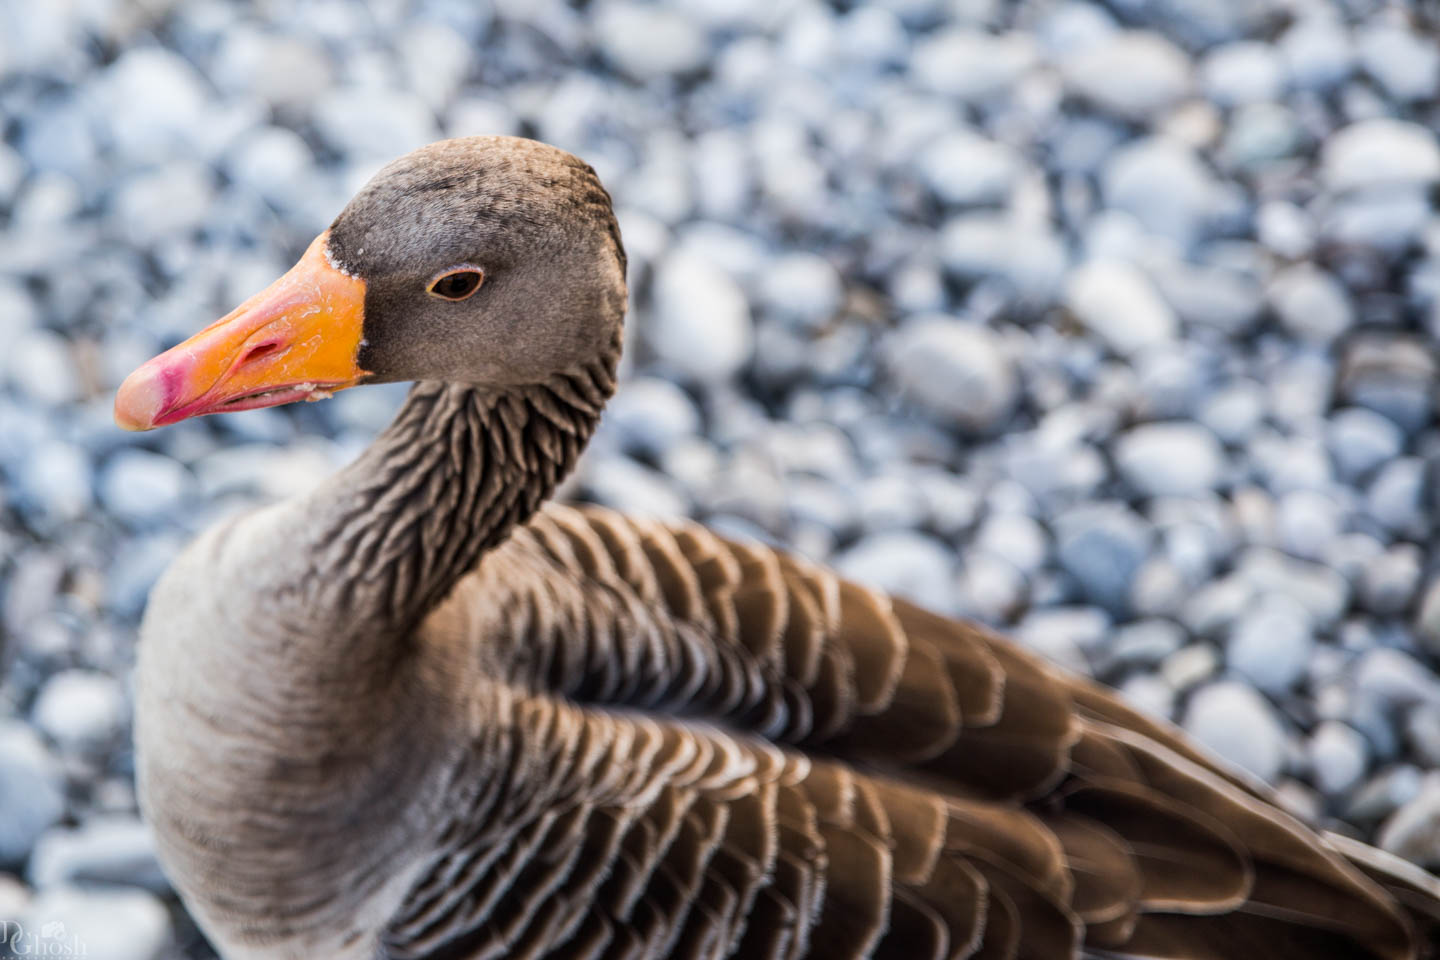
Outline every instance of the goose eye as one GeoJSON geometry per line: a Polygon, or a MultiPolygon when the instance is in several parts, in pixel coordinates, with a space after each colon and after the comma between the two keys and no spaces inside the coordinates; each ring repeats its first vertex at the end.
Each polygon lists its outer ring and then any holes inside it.
{"type": "Polygon", "coordinates": [[[431,295],[451,301],[458,301],[466,299],[475,293],[480,287],[484,279],[482,271],[468,267],[454,270],[443,274],[433,280],[428,289],[431,295]]]}

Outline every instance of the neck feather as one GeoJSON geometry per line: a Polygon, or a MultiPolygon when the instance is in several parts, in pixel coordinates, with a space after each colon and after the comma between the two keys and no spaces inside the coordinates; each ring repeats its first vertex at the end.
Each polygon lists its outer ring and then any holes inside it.
{"type": "Polygon", "coordinates": [[[312,546],[314,562],[305,593],[317,611],[339,611],[389,635],[410,629],[447,595],[457,580],[539,508],[573,467],[596,426],[604,403],[614,390],[616,361],[613,356],[539,384],[499,391],[438,382],[417,382],[395,419],[365,454],[316,495],[326,501],[320,512],[328,518],[312,546]]]}

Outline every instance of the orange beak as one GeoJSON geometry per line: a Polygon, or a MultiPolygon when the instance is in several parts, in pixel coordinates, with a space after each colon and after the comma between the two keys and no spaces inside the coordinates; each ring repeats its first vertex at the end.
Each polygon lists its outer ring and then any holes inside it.
{"type": "Polygon", "coordinates": [[[357,365],[363,336],[365,281],[342,272],[330,263],[325,253],[328,232],[317,237],[297,264],[277,281],[198,334],[142,365],[127,377],[115,395],[115,423],[128,430],[146,430],[206,414],[274,406],[302,399],[317,400],[355,384],[368,374],[357,365]]]}

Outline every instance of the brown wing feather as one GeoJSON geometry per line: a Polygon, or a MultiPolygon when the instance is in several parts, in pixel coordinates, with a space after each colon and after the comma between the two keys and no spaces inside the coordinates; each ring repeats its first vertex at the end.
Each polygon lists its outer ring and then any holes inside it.
{"type": "Polygon", "coordinates": [[[1167,724],[1142,716],[1090,682],[1066,675],[991,632],[889,598],[765,546],[729,542],[694,524],[630,520],[608,510],[552,507],[484,562],[437,614],[464,627],[508,695],[510,743],[498,786],[460,791],[445,846],[392,923],[386,948],[393,957],[715,958],[1066,958],[1087,954],[1197,960],[1250,956],[1400,960],[1428,956],[1440,919],[1440,883],[1352,843],[1325,840],[1278,810],[1264,787],[1220,765],[1167,724]]]}

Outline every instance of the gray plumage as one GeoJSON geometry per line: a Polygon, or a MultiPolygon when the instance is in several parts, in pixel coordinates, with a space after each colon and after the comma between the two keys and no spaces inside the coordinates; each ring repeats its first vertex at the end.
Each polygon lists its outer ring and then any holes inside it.
{"type": "Polygon", "coordinates": [[[474,138],[429,146],[381,171],[330,228],[331,261],[366,281],[364,367],[380,379],[420,379],[395,421],[364,456],[310,495],[223,523],[192,544],[155,587],[142,629],[136,726],[141,797],[177,889],[226,957],[563,958],[1055,958],[1071,956],[1362,958],[1394,960],[1432,955],[1440,897],[1434,879],[1364,846],[1316,834],[1277,809],[1266,789],[1224,768],[1174,731],[987,631],[881,595],[779,550],[726,540],[699,526],[545,504],[581,452],[614,386],[625,300],[623,249],[602,187],[578,159],[528,140],[474,138]],[[426,297],[425,283],[457,262],[482,267],[485,286],[461,305],[426,297]]]}

